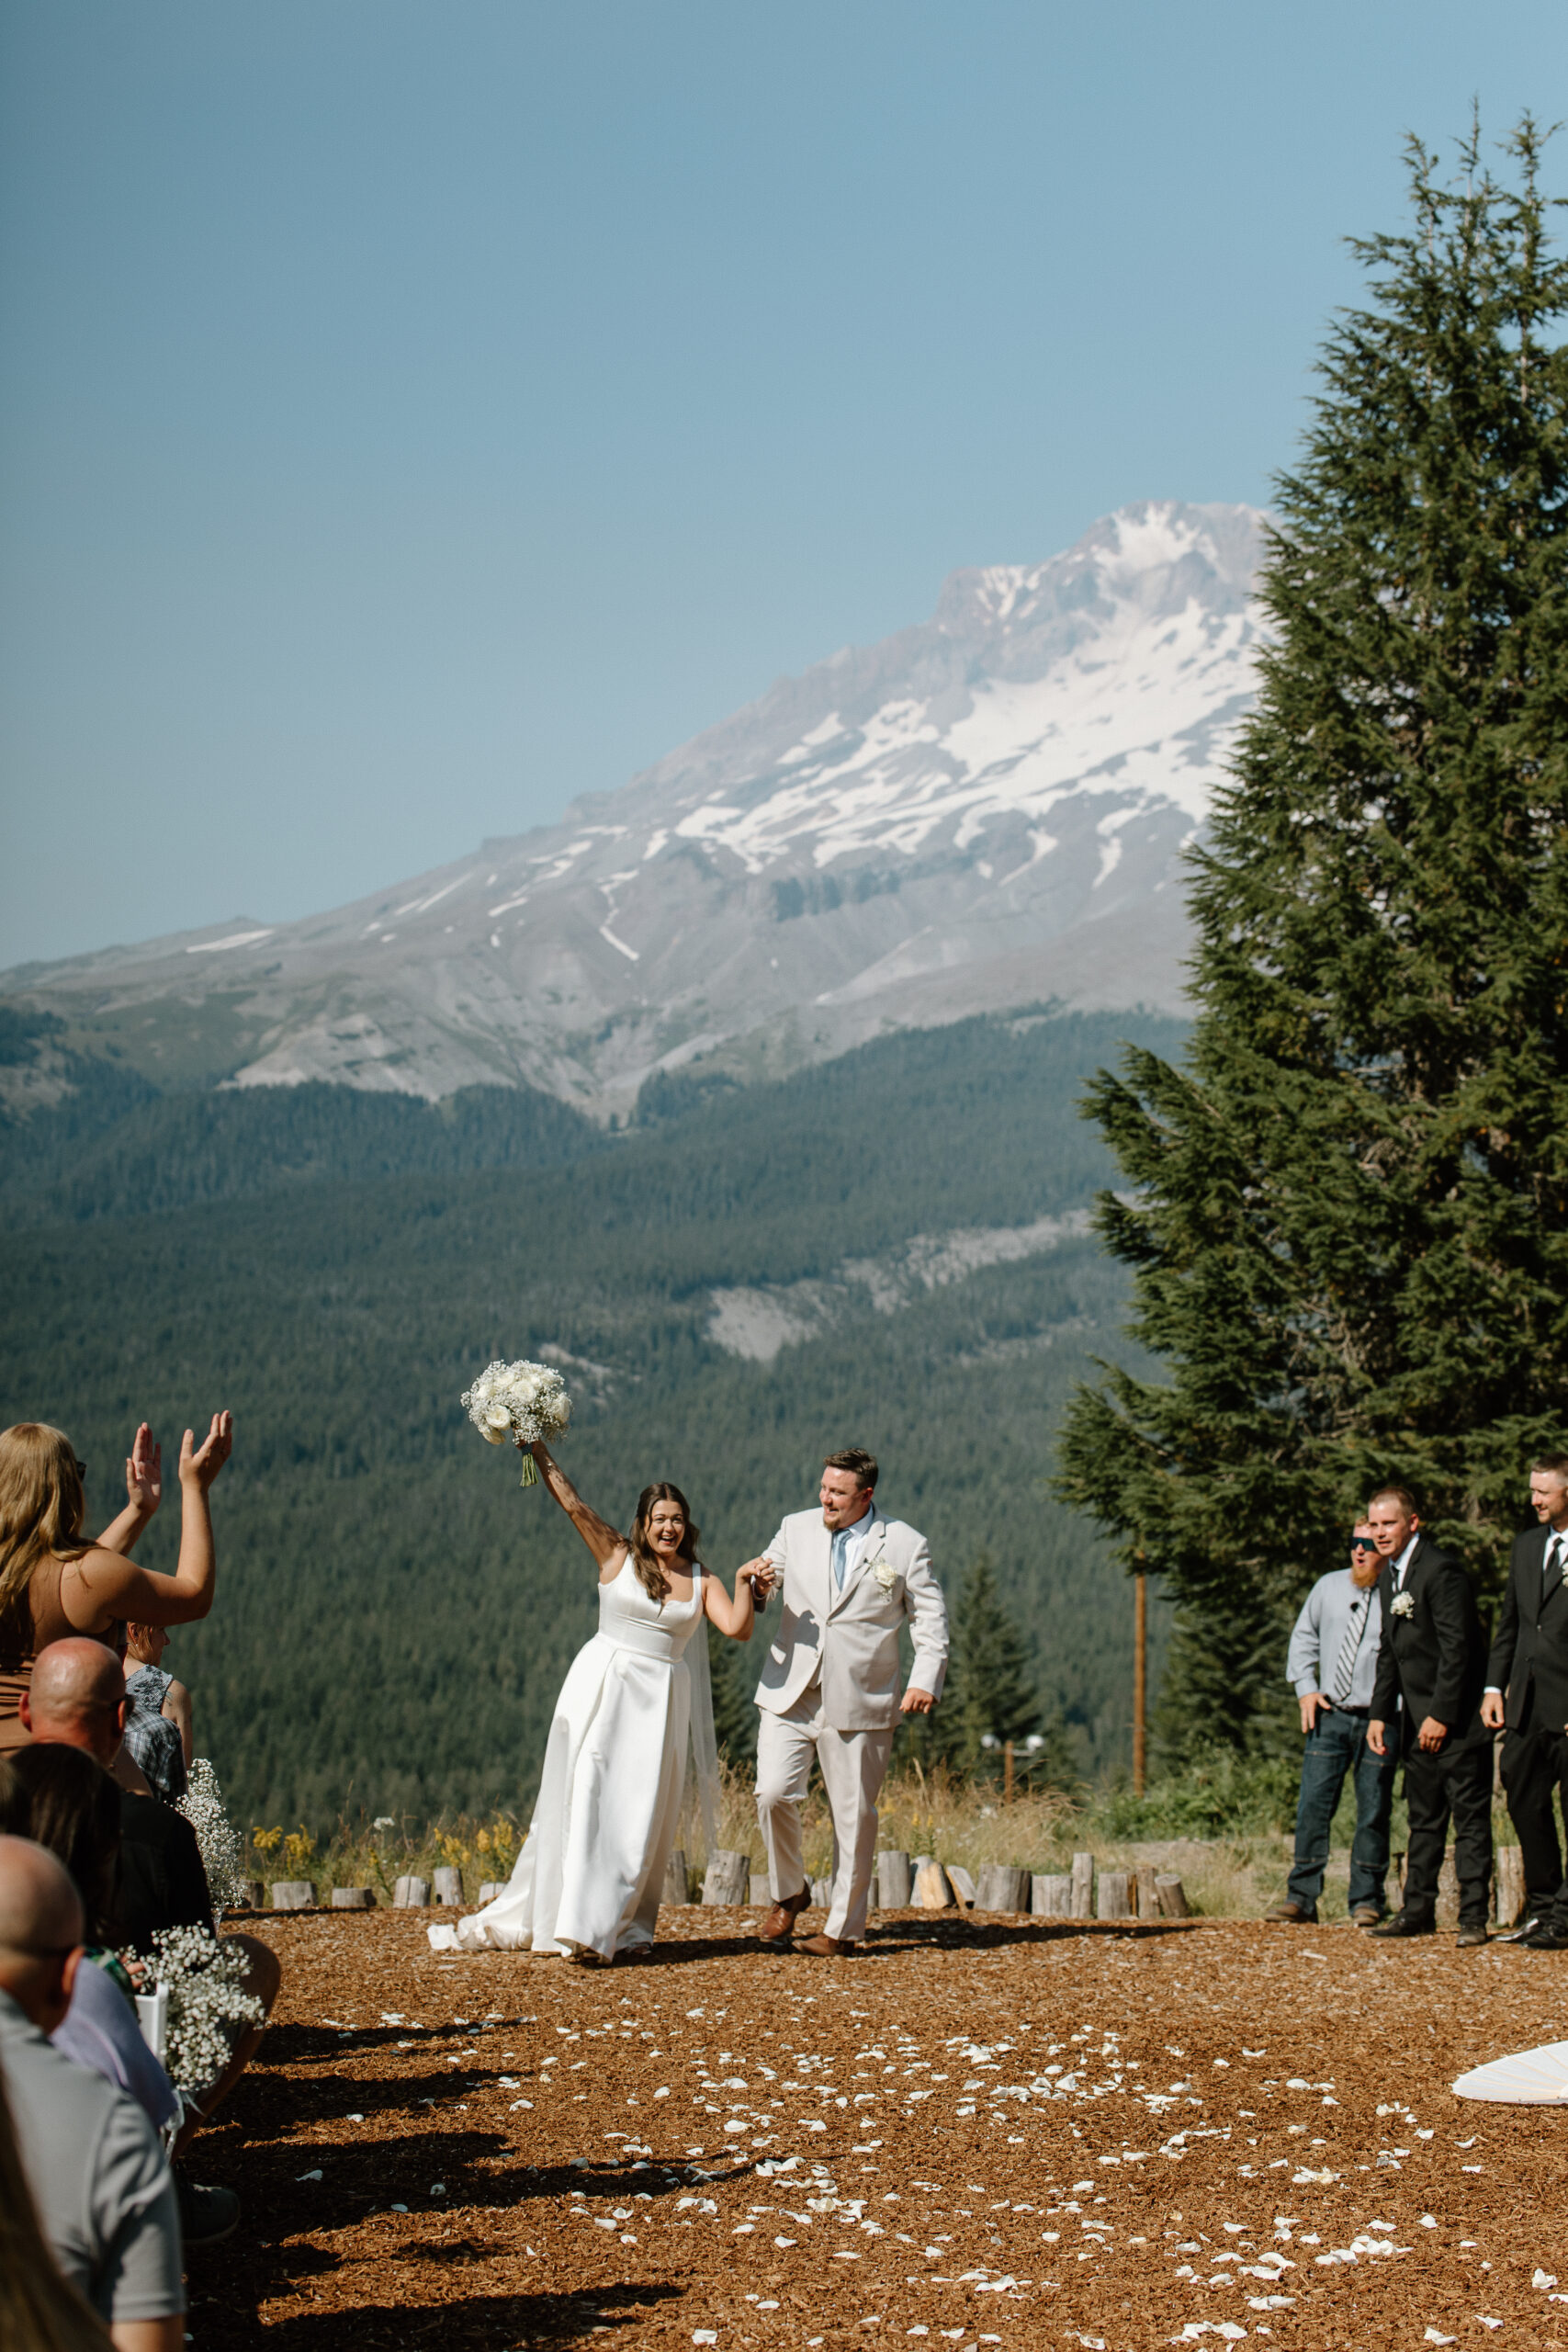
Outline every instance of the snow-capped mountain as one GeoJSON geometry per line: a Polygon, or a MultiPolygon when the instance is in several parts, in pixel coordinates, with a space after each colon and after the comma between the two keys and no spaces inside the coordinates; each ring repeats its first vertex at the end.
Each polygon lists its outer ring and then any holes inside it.
{"type": "Polygon", "coordinates": [[[141,1067],[264,1086],[319,1078],[435,1097],[469,1083],[525,1080],[604,1110],[626,1105],[650,1073],[713,1058],[738,1069],[777,1069],[839,1051],[889,1025],[927,1023],[1050,998],[1099,1006],[1178,1005],[1185,934],[1179,852],[1202,821],[1237,724],[1250,703],[1260,620],[1251,599],[1262,517],[1247,507],[1145,503],[1120,511],[1044,564],[962,571],[948,579],[933,618],[870,648],[842,650],[672,753],[620,790],[575,802],[558,826],[485,843],[476,855],[321,918],[276,926],[257,920],[6,975],[6,991],[62,1014],[76,1039],[109,1033],[141,1067]]]}

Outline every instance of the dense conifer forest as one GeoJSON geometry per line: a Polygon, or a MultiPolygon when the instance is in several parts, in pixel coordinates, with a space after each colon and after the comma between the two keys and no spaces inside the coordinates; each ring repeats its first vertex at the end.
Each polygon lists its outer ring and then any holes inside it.
{"type": "MultiPolygon", "coordinates": [[[[645,1479],[670,1475],[690,1493],[709,1561],[728,1573],[767,1541],[782,1511],[810,1505],[824,1449],[861,1442],[883,1458],[882,1502],[926,1529],[952,1597],[982,1551],[1023,1634],[1043,1721],[1064,1716],[1083,1770],[1114,1767],[1126,1754],[1131,1612],[1125,1582],[1085,1523],[1045,1489],[1061,1411],[1091,1356],[1118,1356],[1125,1280],[1075,1218],[1111,1175],[1110,1157],[1077,1106],[1088,1076],[1126,1040],[1164,1055],[1179,1050],[1180,1025],[1156,1017],[1036,1013],[897,1035],[778,1084],[717,1092],[663,1086],[628,1133],[607,1135],[549,1099],[486,1089],[437,1106],[326,1088],[137,1097],[87,1071],[67,1108],[6,1129],[2,1422],[36,1416],[66,1427],[89,1465],[89,1511],[109,1517],[131,1428],[146,1416],[172,1452],[183,1426],[226,1404],[236,1413],[236,1453],[215,1492],[220,1589],[211,1620],[175,1636],[168,1662],[196,1690],[198,1733],[245,1820],[330,1823],[339,1813],[527,1804],[556,1686],[596,1611],[591,1562],[543,1491],[519,1491],[514,1455],[482,1445],[460,1411],[458,1394],[489,1358],[558,1349],[578,1405],[562,1458],[591,1500],[623,1524],[645,1479]],[[712,1333],[717,1290],[780,1302],[802,1334],[765,1362],[728,1353],[712,1333]],[[1029,1226],[1066,1218],[1010,1261],[971,1264],[940,1237],[1029,1226]]],[[[720,1707],[742,1728],[756,1656],[722,1644],[720,1707]]],[[[178,1505],[174,1493],[141,1548],[149,1566],[173,1565],[178,1505]]]]}

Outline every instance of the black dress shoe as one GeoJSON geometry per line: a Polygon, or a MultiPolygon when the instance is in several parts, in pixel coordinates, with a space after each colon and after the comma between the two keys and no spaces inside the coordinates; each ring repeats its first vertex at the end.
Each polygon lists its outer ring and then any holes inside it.
{"type": "Polygon", "coordinates": [[[1435,1935],[1434,1920],[1411,1915],[1402,1910],[1393,1915],[1390,1918],[1367,1931],[1371,1937],[1382,1939],[1435,1935]]]}
{"type": "Polygon", "coordinates": [[[176,2161],[172,2166],[180,2214],[182,2236],[185,2248],[214,2245],[228,2237],[235,2228],[240,2215],[240,2202],[234,2192],[220,2187],[201,2185],[191,2181],[182,2163],[176,2161]]]}
{"type": "Polygon", "coordinates": [[[1528,1934],[1517,1939],[1525,1949],[1559,1951],[1568,1950],[1568,1932],[1551,1921],[1541,1921],[1528,1934]]]}

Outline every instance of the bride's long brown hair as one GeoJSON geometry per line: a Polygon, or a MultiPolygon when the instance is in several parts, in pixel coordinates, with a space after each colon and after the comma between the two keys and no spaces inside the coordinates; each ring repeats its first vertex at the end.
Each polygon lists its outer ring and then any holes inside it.
{"type": "Polygon", "coordinates": [[[649,1540],[649,1522],[653,1507],[660,1502],[674,1502],[681,1510],[685,1526],[678,1555],[694,1565],[696,1545],[700,1540],[700,1529],[693,1523],[688,1499],[678,1487],[668,1481],[657,1481],[645,1487],[639,1497],[627,1544],[636,1574],[649,1596],[661,1604],[671,1588],[649,1540]]]}

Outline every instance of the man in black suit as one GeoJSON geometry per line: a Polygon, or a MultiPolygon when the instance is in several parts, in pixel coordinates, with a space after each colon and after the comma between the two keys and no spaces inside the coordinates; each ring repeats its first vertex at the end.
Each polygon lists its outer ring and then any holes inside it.
{"type": "Polygon", "coordinates": [[[1520,1940],[1539,1949],[1568,1950],[1568,1914],[1552,1799],[1558,1788],[1568,1823],[1568,1456],[1551,1455],[1533,1463],[1529,1485],[1537,1526],[1515,1537],[1505,1600],[1488,1665],[1483,1719],[1491,1729],[1506,1728],[1501,1770],[1511,1817],[1518,1836],[1526,1879],[1528,1928],[1520,1940]]]}
{"type": "Polygon", "coordinates": [[[1405,1883],[1401,1911],[1371,1933],[1382,1939],[1433,1933],[1438,1877],[1452,1816],[1461,1900],[1460,1946],[1484,1945],[1490,1897],[1492,1740],[1481,1713],[1485,1662],[1481,1625],[1470,1581],[1460,1563],[1421,1532],[1415,1499],[1407,1488],[1391,1486],[1373,1497],[1366,1513],[1383,1561],[1378,1585],[1382,1626],[1368,1735],[1373,1753],[1403,1755],[1410,1833],[1405,1883]]]}

